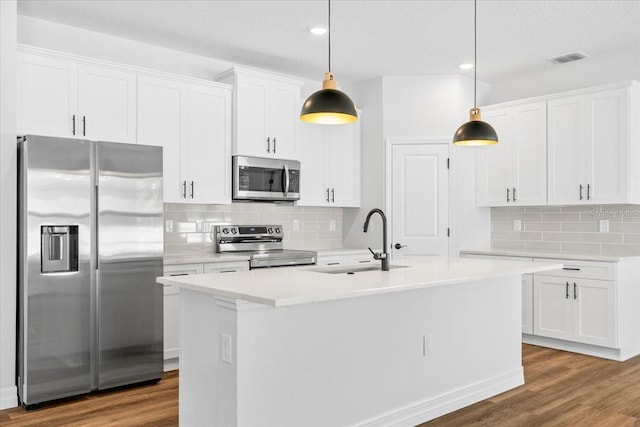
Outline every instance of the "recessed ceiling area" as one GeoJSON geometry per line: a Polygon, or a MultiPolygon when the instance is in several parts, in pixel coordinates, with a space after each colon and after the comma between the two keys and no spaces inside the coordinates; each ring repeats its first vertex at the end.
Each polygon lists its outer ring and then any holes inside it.
{"type": "MultiPolygon", "coordinates": [[[[316,36],[309,33],[309,28],[327,23],[327,2],[323,0],[248,1],[136,0],[121,1],[111,0],[18,0],[19,14],[240,64],[269,69],[318,81],[327,68],[327,35],[316,36]]],[[[551,64],[547,59],[580,51],[593,59],[629,55],[640,55],[640,0],[477,0],[478,79],[491,83],[561,66],[551,64]]],[[[332,0],[332,70],[343,84],[359,81],[382,75],[461,74],[472,75],[473,69],[464,71],[458,68],[460,64],[473,62],[473,0],[425,1],[388,1],[332,0]]]]}

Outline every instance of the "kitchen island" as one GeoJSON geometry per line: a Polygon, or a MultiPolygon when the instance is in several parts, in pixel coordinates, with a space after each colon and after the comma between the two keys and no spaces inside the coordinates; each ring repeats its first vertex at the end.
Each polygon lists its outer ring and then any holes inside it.
{"type": "Polygon", "coordinates": [[[180,422],[181,426],[273,426],[414,425],[524,384],[521,357],[521,274],[560,268],[560,264],[431,257],[393,262],[391,271],[366,270],[372,266],[299,267],[263,269],[227,274],[168,277],[158,278],[160,283],[181,287],[180,422]]]}

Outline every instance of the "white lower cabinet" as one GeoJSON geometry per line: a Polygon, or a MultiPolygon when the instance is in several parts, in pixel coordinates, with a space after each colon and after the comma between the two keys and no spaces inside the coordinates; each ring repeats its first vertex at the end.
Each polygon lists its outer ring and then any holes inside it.
{"type": "MultiPolygon", "coordinates": [[[[163,334],[164,344],[164,350],[165,370],[169,370],[178,369],[177,361],[179,357],[179,353],[180,335],[179,331],[180,325],[180,294],[178,288],[170,285],[164,285],[164,296],[163,300],[164,306],[163,314],[164,328],[163,334]]],[[[174,265],[168,265],[164,267],[164,276],[178,276],[208,273],[221,273],[241,271],[250,269],[248,261],[234,261],[232,262],[198,263],[174,265]]]]}
{"type": "Polygon", "coordinates": [[[534,280],[534,317],[535,321],[533,331],[535,335],[607,347],[617,347],[616,324],[616,282],[612,280],[597,280],[579,277],[561,277],[536,274],[534,280]]]}

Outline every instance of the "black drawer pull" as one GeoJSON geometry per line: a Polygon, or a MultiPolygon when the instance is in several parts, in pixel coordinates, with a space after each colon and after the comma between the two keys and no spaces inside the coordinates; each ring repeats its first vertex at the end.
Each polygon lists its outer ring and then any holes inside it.
{"type": "Polygon", "coordinates": [[[219,273],[225,273],[236,272],[236,270],[220,270],[219,273]]]}
{"type": "Polygon", "coordinates": [[[185,276],[190,274],[188,273],[173,273],[175,274],[170,274],[170,276],[185,276]]]}
{"type": "Polygon", "coordinates": [[[580,271],[580,268],[575,268],[563,267],[563,270],[574,271],[580,271]]]}

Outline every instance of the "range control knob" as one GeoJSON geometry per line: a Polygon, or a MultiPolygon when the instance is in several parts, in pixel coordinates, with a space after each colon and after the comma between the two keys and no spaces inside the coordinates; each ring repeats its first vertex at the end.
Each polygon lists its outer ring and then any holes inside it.
{"type": "Polygon", "coordinates": [[[280,234],[280,230],[281,232],[280,228],[276,228],[275,231],[276,234],[280,234]]]}
{"type": "Polygon", "coordinates": [[[227,234],[229,233],[229,229],[227,228],[223,228],[222,231],[223,234],[227,234]]]}
{"type": "Polygon", "coordinates": [[[268,228],[267,232],[270,234],[274,233],[273,232],[273,228],[268,228]]]}
{"type": "Polygon", "coordinates": [[[232,234],[236,234],[238,232],[237,228],[231,228],[231,232],[232,234]]]}

